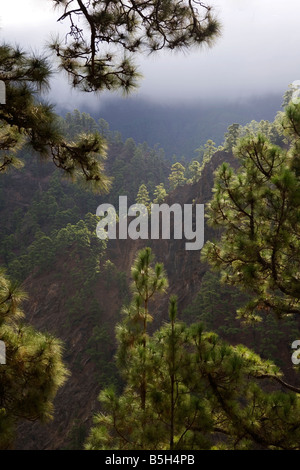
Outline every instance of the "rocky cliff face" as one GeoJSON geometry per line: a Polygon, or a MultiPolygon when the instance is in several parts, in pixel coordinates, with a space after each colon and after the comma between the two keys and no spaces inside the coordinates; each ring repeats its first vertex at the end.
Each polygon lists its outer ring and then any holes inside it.
{"type": "MultiPolygon", "coordinates": [[[[58,394],[55,400],[54,420],[50,424],[26,423],[20,425],[16,445],[16,449],[62,449],[77,445],[75,441],[91,427],[93,415],[98,408],[97,398],[101,388],[97,379],[101,372],[86,350],[96,323],[109,325],[108,357],[112,358],[115,350],[114,337],[114,326],[120,318],[120,310],[124,301],[124,292],[115,280],[108,280],[104,274],[100,277],[89,296],[94,298],[101,307],[101,314],[96,320],[87,307],[75,318],[70,318],[66,306],[67,299],[75,295],[76,290],[70,281],[65,281],[72,264],[72,254],[66,254],[64,259],[57,260],[54,271],[31,277],[26,280],[25,287],[29,295],[29,301],[25,304],[26,320],[40,330],[49,332],[60,338],[65,344],[64,358],[71,372],[70,378],[58,394]],[[61,284],[64,283],[63,295],[61,284]]],[[[187,306],[199,290],[202,278],[207,268],[200,258],[202,251],[186,251],[185,240],[110,240],[107,252],[107,258],[114,263],[118,271],[125,273],[127,283],[130,283],[130,268],[138,250],[144,246],[151,246],[157,261],[163,262],[169,278],[169,294],[176,294],[178,298],[179,310],[187,306]]],[[[210,200],[214,171],[221,162],[230,157],[219,151],[205,168],[201,179],[197,184],[180,187],[168,197],[167,203],[192,204],[205,204],[210,200]]],[[[153,302],[152,309],[155,318],[154,327],[158,326],[168,316],[168,295],[153,302]]],[[[205,225],[205,241],[213,236],[211,229],[205,225]]]]}

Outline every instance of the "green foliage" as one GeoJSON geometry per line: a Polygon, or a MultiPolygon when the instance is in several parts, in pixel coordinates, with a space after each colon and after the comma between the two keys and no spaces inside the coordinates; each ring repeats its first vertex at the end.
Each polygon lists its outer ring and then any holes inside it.
{"type": "Polygon", "coordinates": [[[102,117],[108,121],[112,129],[118,129],[124,138],[131,137],[137,142],[147,142],[151,147],[158,143],[164,149],[167,161],[172,164],[180,160],[181,156],[185,156],[187,163],[196,158],[201,164],[203,159],[204,145],[208,139],[213,139],[217,147],[223,143],[225,131],[232,122],[247,123],[256,115],[258,119],[269,119],[271,122],[280,106],[280,99],[266,95],[253,100],[253,96],[244,102],[213,101],[200,103],[196,102],[183,105],[175,100],[167,103],[161,103],[157,101],[144,101],[133,97],[129,100],[125,100],[120,97],[111,101],[102,109],[102,117]],[[175,160],[171,157],[175,154],[175,160]]]}
{"type": "Polygon", "coordinates": [[[112,188],[109,197],[109,202],[116,205],[118,204],[118,195],[128,195],[128,203],[132,204],[136,201],[136,197],[141,184],[145,184],[151,200],[155,187],[160,183],[167,183],[168,165],[164,157],[162,150],[151,149],[146,143],[137,145],[133,139],[127,139],[124,144],[111,144],[108,154],[109,172],[113,178],[112,188]]]}
{"type": "Polygon", "coordinates": [[[101,259],[104,254],[106,247],[106,241],[99,239],[96,234],[96,226],[98,222],[96,215],[91,214],[87,214],[84,220],[79,221],[73,225],[69,223],[64,227],[58,230],[53,230],[49,236],[40,231],[36,232],[35,239],[21,256],[15,258],[9,264],[9,270],[11,274],[15,279],[22,280],[26,278],[30,273],[36,271],[36,275],[41,271],[48,270],[59,257],[72,258],[72,273],[74,282],[81,283],[95,278],[99,272],[101,259]]]}
{"type": "Polygon", "coordinates": [[[80,423],[80,420],[76,419],[68,436],[68,445],[62,450],[83,450],[83,447],[88,433],[87,426],[84,424],[80,423]]]}
{"type": "Polygon", "coordinates": [[[210,162],[213,156],[221,147],[217,148],[215,144],[212,140],[207,140],[206,144],[202,147],[196,150],[199,154],[198,159],[191,161],[186,172],[187,180],[187,184],[193,184],[197,183],[200,179],[204,168],[207,163],[210,162]]]}
{"type": "Polygon", "coordinates": [[[206,160],[210,160],[216,151],[218,150],[214,141],[210,139],[207,141],[204,146],[204,150],[203,161],[206,160]]]}
{"type": "Polygon", "coordinates": [[[261,322],[246,325],[236,318],[236,311],[244,305],[249,296],[243,294],[236,288],[220,282],[220,275],[211,271],[207,271],[202,279],[200,290],[191,304],[183,310],[183,317],[188,323],[201,322],[206,330],[216,332],[223,339],[232,344],[236,344],[242,341],[265,359],[270,359],[280,366],[284,366],[282,357],[283,349],[283,342],[291,344],[294,339],[298,336],[297,322],[292,318],[288,318],[283,321],[265,312],[261,312],[262,320],[261,322]]]}
{"type": "Polygon", "coordinates": [[[164,201],[167,195],[167,192],[165,188],[163,183],[161,183],[155,187],[154,192],[154,196],[153,203],[156,204],[162,204],[164,201]]]}
{"type": "Polygon", "coordinates": [[[295,92],[297,92],[297,98],[298,96],[298,90],[299,90],[298,86],[292,83],[290,84],[289,84],[288,88],[284,94],[283,97],[282,107],[285,108],[290,104],[292,97],[295,92]]]}
{"type": "Polygon", "coordinates": [[[88,134],[98,132],[103,136],[103,132],[100,132],[101,128],[93,118],[88,114],[84,112],[81,113],[77,108],[72,113],[70,112],[67,113],[64,120],[62,118],[61,124],[64,128],[67,134],[70,139],[74,139],[75,138],[82,133],[86,133],[88,134]]]}
{"type": "Polygon", "coordinates": [[[16,156],[21,147],[26,143],[43,158],[53,160],[54,164],[75,180],[88,182],[91,187],[100,192],[108,192],[110,182],[104,173],[103,161],[106,157],[106,144],[102,136],[98,133],[77,135],[75,141],[68,141],[59,126],[59,119],[50,105],[41,103],[38,98],[38,94],[49,87],[49,80],[51,73],[51,66],[45,58],[27,55],[17,47],[13,47],[3,43],[0,47],[0,80],[4,82],[6,89],[6,104],[0,106],[0,172],[6,171],[12,167],[20,168],[23,162],[16,156]]]}
{"type": "Polygon", "coordinates": [[[266,120],[262,120],[259,122],[253,120],[244,126],[235,123],[229,126],[224,136],[223,150],[229,153],[233,152],[239,140],[240,139],[246,136],[250,136],[254,137],[255,135],[262,134],[273,144],[282,146],[284,142],[284,138],[281,121],[283,116],[280,111],[273,122],[270,122],[266,120]]]}
{"type": "Polygon", "coordinates": [[[6,449],[10,447],[15,436],[17,424],[23,420],[38,420],[45,422],[53,417],[53,400],[58,390],[64,383],[68,374],[62,360],[62,345],[60,341],[47,334],[38,332],[31,327],[22,323],[23,313],[21,309],[21,301],[25,298],[25,294],[13,285],[1,270],[0,277],[0,340],[4,342],[6,347],[6,365],[0,365],[0,381],[1,385],[0,396],[1,403],[0,418],[0,449],[6,449]]]}
{"type": "Polygon", "coordinates": [[[91,336],[87,343],[87,347],[86,352],[95,364],[96,364],[98,372],[96,375],[96,379],[101,387],[106,387],[110,385],[117,385],[118,372],[114,361],[113,360],[113,355],[112,344],[108,324],[103,324],[100,326],[95,326],[91,336]]]}
{"type": "Polygon", "coordinates": [[[282,121],[283,113],[279,112],[273,122],[270,122],[265,120],[259,121],[261,122],[252,121],[248,124],[240,129],[240,133],[239,137],[243,137],[243,136],[251,134],[252,135],[256,135],[260,133],[266,136],[271,143],[273,144],[282,146],[285,141],[281,121],[282,121]]]}
{"type": "Polygon", "coordinates": [[[150,209],[150,200],[149,193],[145,184],[142,184],[139,188],[136,199],[136,203],[145,205],[148,210],[150,209]]]}
{"type": "Polygon", "coordinates": [[[114,264],[110,260],[106,260],[103,266],[103,274],[105,281],[106,287],[109,288],[113,285],[116,285],[118,288],[121,296],[125,299],[124,302],[125,304],[129,293],[127,283],[126,272],[122,272],[118,270],[114,264]]]}
{"type": "Polygon", "coordinates": [[[201,177],[202,165],[197,160],[193,160],[190,164],[188,168],[188,170],[190,177],[187,181],[188,184],[193,184],[199,181],[200,177],[201,177]]]}
{"type": "Polygon", "coordinates": [[[224,136],[225,140],[224,143],[224,150],[227,152],[232,152],[237,142],[237,141],[241,134],[241,127],[239,124],[235,123],[228,127],[227,131],[224,136]]]}
{"type": "Polygon", "coordinates": [[[205,332],[201,324],[197,323],[188,326],[177,320],[177,301],[174,296],[169,299],[169,322],[164,324],[150,336],[147,330],[147,323],[151,318],[148,308],[148,301],[156,291],[156,286],[165,287],[167,282],[161,266],[149,269],[152,252],[147,248],[138,254],[132,269],[133,285],[133,300],[131,305],[123,311],[124,319],[117,327],[118,352],[116,357],[125,381],[124,390],[119,396],[112,386],[100,392],[101,412],[95,416],[93,427],[84,447],[89,450],[150,450],[262,449],[299,449],[300,425],[300,403],[297,394],[276,391],[266,392],[257,384],[266,379],[283,384],[280,371],[272,362],[264,360],[242,345],[230,346],[213,333],[205,332]]]}
{"type": "Polygon", "coordinates": [[[193,160],[190,164],[187,171],[187,175],[188,179],[187,180],[187,184],[193,184],[197,183],[200,179],[204,168],[206,164],[210,161],[214,153],[209,152],[206,154],[205,152],[203,158],[202,163],[199,163],[197,160],[193,160]]]}
{"type": "Polygon", "coordinates": [[[251,294],[251,301],[238,311],[241,317],[249,319],[257,319],[261,310],[272,310],[278,317],[299,313],[299,251],[300,247],[299,236],[299,198],[300,194],[298,164],[299,160],[300,106],[291,104],[286,110],[281,123],[290,142],[288,151],[272,144],[261,133],[256,136],[248,135],[240,140],[235,150],[235,155],[240,163],[239,169],[235,171],[226,162],[218,169],[214,189],[214,196],[208,208],[209,223],[215,227],[224,228],[220,242],[208,242],[202,252],[215,269],[221,269],[223,280],[232,285],[237,285],[251,294]]]}
{"type": "Polygon", "coordinates": [[[84,183],[88,183],[89,187],[98,192],[107,193],[110,187],[111,183],[109,179],[104,172],[104,162],[106,159],[106,154],[107,148],[106,143],[99,133],[89,134],[83,134],[76,135],[75,141],[61,143],[60,147],[52,149],[52,155],[55,165],[59,168],[61,168],[75,180],[84,183]]]}
{"type": "MultiPolygon", "coordinates": [[[[149,323],[153,319],[149,312],[149,303],[155,294],[163,292],[167,289],[168,284],[163,267],[161,263],[156,263],[153,267],[153,255],[150,248],[147,247],[139,252],[131,269],[131,273],[133,281],[131,287],[133,299],[129,306],[125,306],[123,310],[124,320],[122,324],[118,325],[116,329],[119,342],[119,348],[117,354],[117,363],[122,368],[126,368],[131,365],[128,356],[129,349],[135,343],[142,346],[141,357],[142,364],[145,360],[144,356],[148,335],[147,328],[149,323]]],[[[144,373],[142,366],[141,373],[144,373]]]]}
{"type": "Polygon", "coordinates": [[[60,7],[62,14],[58,20],[71,20],[71,28],[66,40],[54,40],[50,47],[60,60],[61,67],[71,76],[73,86],[85,91],[95,91],[121,89],[126,93],[136,86],[136,82],[139,77],[136,67],[132,61],[131,54],[148,50],[153,52],[166,48],[172,49],[185,48],[200,44],[211,44],[219,33],[219,24],[212,14],[212,8],[193,1],[189,2],[169,1],[162,4],[155,0],[150,2],[142,3],[116,1],[107,3],[97,2],[91,3],[85,0],[71,1],[52,0],[56,7],[60,7]],[[115,45],[121,50],[121,54],[116,53],[115,45]],[[82,29],[81,17],[87,28],[82,29]]]}
{"type": "Polygon", "coordinates": [[[0,172],[6,172],[10,167],[18,168],[22,168],[23,162],[16,156],[18,152],[22,147],[24,143],[24,136],[21,135],[16,127],[11,127],[2,123],[0,130],[0,172]]]}
{"type": "Polygon", "coordinates": [[[168,179],[169,179],[170,190],[172,190],[176,189],[176,187],[184,185],[186,181],[186,179],[184,175],[185,173],[185,169],[184,167],[181,163],[177,162],[173,164],[171,168],[171,172],[168,179]]]}

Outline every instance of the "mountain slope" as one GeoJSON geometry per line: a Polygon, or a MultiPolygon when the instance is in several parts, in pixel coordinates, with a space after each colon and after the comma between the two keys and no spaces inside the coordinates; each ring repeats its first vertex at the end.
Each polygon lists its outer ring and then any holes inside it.
{"type": "MultiPolygon", "coordinates": [[[[81,309],[70,312],[67,299],[76,298],[77,288],[70,275],[74,268],[74,254],[71,250],[57,260],[52,270],[28,277],[24,285],[30,297],[25,306],[27,320],[40,330],[51,332],[63,340],[65,344],[65,361],[73,374],[58,395],[55,404],[55,418],[53,422],[42,426],[38,424],[22,424],[19,429],[18,449],[50,449],[65,448],[72,445],[71,436],[79,429],[88,430],[91,425],[93,413],[98,409],[97,397],[101,388],[101,381],[106,382],[101,369],[104,365],[103,361],[99,363],[89,351],[89,344],[96,327],[106,327],[109,339],[105,346],[107,354],[105,361],[112,362],[115,349],[114,336],[114,326],[120,318],[120,309],[128,297],[128,291],[125,284],[130,285],[130,268],[137,251],[143,246],[147,245],[151,246],[157,260],[164,263],[170,283],[168,294],[177,294],[180,311],[192,301],[201,284],[201,280],[207,268],[200,260],[200,251],[185,251],[185,240],[111,240],[104,258],[101,262],[99,277],[86,293],[88,300],[84,301],[81,309]],[[107,259],[116,266],[107,264],[107,259]]],[[[210,200],[214,169],[223,161],[225,155],[219,152],[204,169],[202,177],[198,184],[181,186],[168,197],[167,203],[191,204],[194,199],[198,203],[206,203],[210,200]]],[[[155,318],[154,327],[167,318],[168,306],[168,296],[153,303],[152,308],[155,318]]],[[[210,230],[206,228],[204,238],[208,239],[212,235],[210,230]]]]}

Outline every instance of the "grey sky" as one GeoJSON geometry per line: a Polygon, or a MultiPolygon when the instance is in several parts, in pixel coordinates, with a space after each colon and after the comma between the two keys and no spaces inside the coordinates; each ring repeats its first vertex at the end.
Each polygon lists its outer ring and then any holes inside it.
{"type": "MultiPolygon", "coordinates": [[[[160,53],[149,58],[137,57],[141,72],[144,76],[138,91],[134,96],[148,97],[161,100],[183,101],[228,98],[233,99],[269,93],[283,93],[290,82],[300,79],[300,54],[299,50],[300,38],[300,4],[299,0],[230,0],[207,0],[208,4],[215,6],[217,15],[223,26],[223,34],[211,49],[203,47],[187,54],[181,53],[160,53]]],[[[0,12],[1,38],[10,42],[16,42],[35,51],[41,50],[51,34],[58,30],[63,34],[64,28],[59,26],[56,21],[58,14],[53,12],[50,0],[12,0],[8,2],[1,1],[0,12]]],[[[64,80],[56,78],[53,83],[52,98],[56,101],[73,108],[83,102],[95,103],[95,97],[70,91],[64,80]]]]}

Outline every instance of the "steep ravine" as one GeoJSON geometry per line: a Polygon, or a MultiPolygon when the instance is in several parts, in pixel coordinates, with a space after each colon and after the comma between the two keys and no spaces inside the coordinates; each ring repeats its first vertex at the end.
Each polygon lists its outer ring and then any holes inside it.
{"type": "MultiPolygon", "coordinates": [[[[76,294],[76,288],[67,276],[72,267],[72,253],[66,253],[65,257],[57,260],[54,270],[37,275],[33,275],[27,279],[24,286],[30,297],[24,306],[27,321],[40,330],[49,332],[60,338],[65,346],[64,359],[71,373],[70,377],[55,399],[55,409],[53,421],[47,424],[31,423],[22,423],[19,427],[15,448],[32,450],[76,448],[75,436],[87,432],[91,428],[93,414],[100,408],[97,399],[101,387],[97,379],[102,373],[87,352],[87,346],[95,325],[109,325],[108,331],[107,354],[111,361],[115,352],[114,329],[120,318],[120,310],[124,301],[124,291],[115,279],[108,281],[104,270],[97,280],[92,293],[88,293],[87,307],[82,309],[75,318],[70,317],[66,304],[68,299],[76,294]],[[99,315],[91,312],[89,307],[91,298],[99,304],[99,315]],[[65,289],[60,288],[63,282],[65,289]]],[[[168,294],[176,294],[178,298],[179,312],[189,305],[200,288],[202,279],[208,267],[200,260],[201,252],[185,250],[185,240],[135,240],[128,239],[109,241],[106,258],[113,262],[119,272],[125,273],[127,286],[130,282],[130,268],[138,250],[144,246],[151,246],[157,261],[164,263],[169,281],[168,294]]],[[[236,161],[227,155],[219,151],[205,167],[201,179],[197,184],[181,186],[168,197],[167,203],[193,204],[191,203],[206,204],[211,198],[214,171],[225,159],[236,166],[236,161]]],[[[156,299],[150,307],[154,317],[153,328],[167,318],[168,306],[168,295],[156,299]]],[[[211,239],[215,235],[210,228],[205,225],[205,240],[211,239]]]]}

